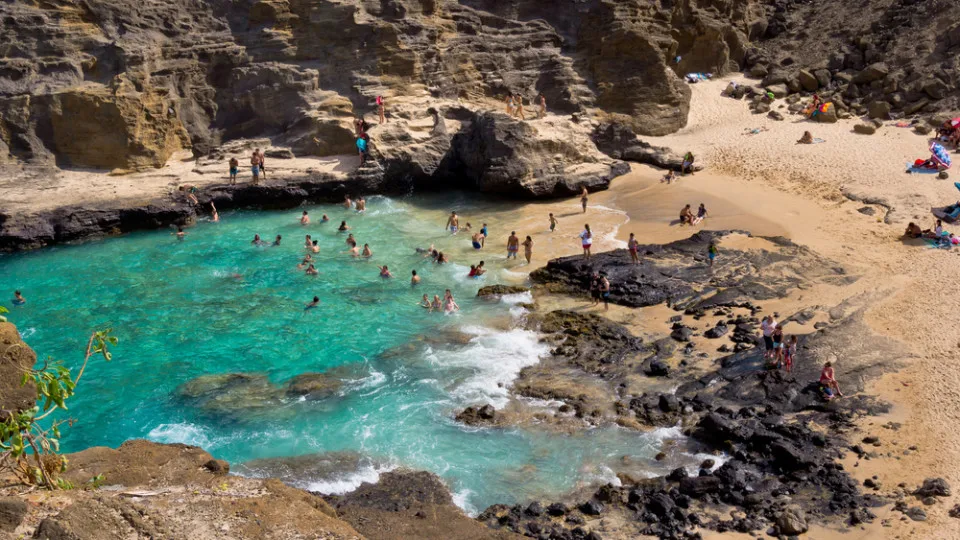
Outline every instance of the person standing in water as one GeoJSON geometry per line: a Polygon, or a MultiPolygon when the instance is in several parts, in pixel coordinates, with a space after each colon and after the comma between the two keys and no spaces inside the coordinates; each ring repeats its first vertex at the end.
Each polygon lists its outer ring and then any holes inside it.
{"type": "Polygon", "coordinates": [[[483,247],[483,234],[480,232],[476,232],[472,237],[472,245],[474,249],[479,250],[483,247]]]}
{"type": "Polygon", "coordinates": [[[235,157],[231,157],[229,161],[229,171],[230,185],[235,185],[236,183],[239,166],[239,161],[235,157]]]}
{"type": "Polygon", "coordinates": [[[528,235],[525,240],[522,244],[524,246],[525,258],[528,264],[532,263],[531,262],[532,256],[533,242],[532,237],[528,235]]]}
{"type": "Polygon", "coordinates": [[[638,250],[639,250],[639,244],[635,237],[634,233],[630,233],[629,238],[627,244],[628,250],[630,254],[631,259],[634,264],[639,264],[640,262],[638,250]]]}
{"type": "Polygon", "coordinates": [[[321,217],[320,223],[327,223],[329,220],[328,216],[325,214],[324,213],[321,217]]]}
{"type": "Polygon", "coordinates": [[[439,295],[434,295],[433,301],[432,302],[430,308],[431,311],[440,311],[442,308],[442,304],[439,295]]]}
{"type": "Polygon", "coordinates": [[[22,294],[20,290],[14,290],[14,297],[12,301],[13,305],[18,306],[25,305],[26,301],[22,294]]]}
{"type": "Polygon", "coordinates": [[[482,235],[480,239],[481,247],[485,247],[485,238],[489,235],[487,223],[483,223],[480,232],[482,235]]]}
{"type": "Polygon", "coordinates": [[[303,211],[302,215],[300,219],[300,224],[303,225],[307,225],[310,223],[310,219],[308,213],[308,211],[303,211]]]}
{"type": "Polygon", "coordinates": [[[422,307],[429,310],[431,307],[431,303],[427,294],[425,294],[427,293],[423,294],[421,302],[418,304],[422,307]]]}
{"type": "MultiPolygon", "coordinates": [[[[343,220],[338,228],[338,232],[343,232],[347,231],[351,229],[347,224],[345,220],[344,221],[343,220]]],[[[352,233],[350,236],[352,237],[352,233]]]]}
{"type": "Polygon", "coordinates": [[[482,259],[478,264],[475,269],[475,276],[478,277],[484,275],[486,271],[484,267],[485,263],[482,259]]]}
{"type": "Polygon", "coordinates": [[[312,309],[316,307],[320,304],[320,299],[316,296],[314,296],[312,302],[309,303],[305,305],[304,311],[312,309]]]}
{"type": "Polygon", "coordinates": [[[178,239],[182,241],[187,233],[185,232],[184,231],[182,226],[178,226],[177,229],[176,233],[174,233],[178,239]]]}
{"type": "Polygon", "coordinates": [[[319,273],[313,264],[310,264],[308,268],[306,269],[305,274],[308,275],[318,275],[319,273]]]}
{"type": "Polygon", "coordinates": [[[581,200],[582,210],[584,214],[587,210],[588,200],[588,191],[585,185],[582,189],[580,200],[581,200]]]}
{"type": "Polygon", "coordinates": [[[507,259],[513,258],[515,259],[519,250],[520,243],[519,239],[516,235],[516,231],[512,231],[507,241],[507,259]]]}
{"type": "Polygon", "coordinates": [[[311,248],[310,248],[313,253],[318,253],[320,252],[320,248],[318,244],[318,240],[314,240],[313,239],[311,248]]]}
{"type": "Polygon", "coordinates": [[[452,211],[450,216],[448,218],[445,228],[448,228],[452,234],[457,234],[459,227],[459,218],[455,211],[452,211]]]}
{"type": "MultiPolygon", "coordinates": [[[[411,286],[415,286],[419,284],[421,281],[421,279],[416,270],[412,270],[411,285],[411,286]]],[[[429,305],[429,301],[427,300],[427,296],[425,293],[423,299],[427,302],[427,305],[429,305]]]]}
{"type": "Polygon", "coordinates": [[[558,224],[558,220],[555,217],[553,213],[549,213],[549,228],[550,232],[554,232],[558,224]]]}
{"type": "Polygon", "coordinates": [[[364,244],[363,249],[361,256],[365,258],[369,258],[373,255],[372,251],[369,246],[369,244],[364,244]]]}
{"type": "Polygon", "coordinates": [[[345,195],[345,200],[344,198],[343,206],[347,209],[351,209],[353,205],[353,203],[349,195],[345,195]]]}
{"type": "Polygon", "coordinates": [[[460,309],[455,301],[450,289],[446,289],[444,299],[444,304],[443,308],[445,313],[449,314],[460,309]]]}
{"type": "Polygon", "coordinates": [[[580,235],[584,255],[586,259],[590,259],[591,255],[592,239],[592,233],[589,224],[585,224],[583,230],[580,235]]]}
{"type": "Polygon", "coordinates": [[[365,211],[365,206],[366,202],[364,198],[362,196],[357,199],[355,207],[357,213],[364,213],[365,211]]]}
{"type": "Polygon", "coordinates": [[[274,243],[273,241],[273,246],[280,246],[281,244],[282,236],[278,234],[276,237],[274,243]]]}
{"type": "Polygon", "coordinates": [[[255,234],[254,238],[251,244],[257,246],[262,246],[264,243],[261,239],[259,235],[260,234],[255,234]]]}
{"type": "Polygon", "coordinates": [[[311,235],[307,234],[306,236],[305,234],[305,239],[304,248],[309,250],[312,246],[312,240],[311,235]]]}
{"type": "Polygon", "coordinates": [[[219,222],[220,218],[217,210],[213,201],[210,202],[211,212],[211,220],[214,222],[219,222]]]}
{"type": "Polygon", "coordinates": [[[383,265],[385,266],[378,266],[380,272],[379,276],[382,278],[391,278],[393,277],[389,270],[387,265],[383,265]]]}

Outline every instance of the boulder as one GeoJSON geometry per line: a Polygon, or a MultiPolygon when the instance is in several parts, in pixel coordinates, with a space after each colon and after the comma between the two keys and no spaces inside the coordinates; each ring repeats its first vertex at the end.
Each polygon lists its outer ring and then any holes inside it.
{"type": "Polygon", "coordinates": [[[821,84],[819,80],[814,74],[807,70],[800,70],[797,75],[800,86],[805,90],[811,92],[816,91],[821,84]]]}
{"type": "Polygon", "coordinates": [[[777,516],[776,523],[779,534],[783,536],[794,536],[806,533],[809,528],[804,511],[799,505],[789,505],[777,516]]]}
{"type": "Polygon", "coordinates": [[[838,119],[837,114],[837,107],[829,107],[826,112],[821,112],[817,114],[814,118],[817,122],[822,123],[836,123],[838,119]]]}
{"type": "Polygon", "coordinates": [[[324,373],[305,373],[296,376],[289,380],[286,387],[287,394],[291,396],[303,397],[310,400],[321,400],[335,395],[340,390],[342,383],[340,380],[324,373]]]}
{"type": "Polygon", "coordinates": [[[758,79],[763,79],[768,75],[769,71],[765,65],[761,64],[756,64],[748,72],[750,77],[758,79]]]}
{"type": "Polygon", "coordinates": [[[771,85],[765,85],[765,89],[773,94],[775,98],[783,98],[787,96],[790,92],[786,84],[773,84],[771,85]]]}
{"type": "Polygon", "coordinates": [[[471,406],[466,408],[456,416],[456,420],[467,425],[480,425],[492,423],[496,420],[497,413],[495,408],[491,404],[486,404],[482,406],[471,406]]]}
{"type": "Polygon", "coordinates": [[[713,476],[699,476],[697,477],[691,477],[683,478],[680,482],[679,488],[681,493],[696,498],[701,497],[706,494],[718,492],[721,487],[721,480],[713,476]]]}
{"type": "Polygon", "coordinates": [[[867,107],[869,117],[875,119],[888,119],[891,108],[891,105],[887,101],[876,100],[869,103],[867,107]]]}
{"type": "Polygon", "coordinates": [[[28,511],[28,507],[25,501],[17,497],[0,497],[0,531],[11,533],[21,524],[28,511]]]}
{"type": "Polygon", "coordinates": [[[755,114],[761,114],[766,113],[770,111],[770,106],[767,102],[761,101],[755,104],[754,111],[755,114]]]}
{"type": "Polygon", "coordinates": [[[784,119],[783,115],[780,112],[776,111],[771,111],[766,115],[770,118],[776,121],[783,121],[784,119]]]}
{"type": "Polygon", "coordinates": [[[926,478],[921,487],[914,491],[914,495],[921,497],[935,496],[940,497],[949,497],[951,494],[951,489],[948,482],[942,478],[926,478]]]}
{"type": "Polygon", "coordinates": [[[477,291],[477,297],[499,297],[505,295],[520,294],[528,292],[530,289],[526,287],[511,285],[496,284],[482,287],[477,291]]]}
{"type": "Polygon", "coordinates": [[[0,356],[3,360],[0,364],[0,414],[6,416],[34,406],[37,398],[36,386],[32,381],[28,381],[26,385],[21,385],[22,370],[30,368],[36,365],[37,357],[35,353],[21,338],[17,329],[13,324],[6,322],[0,322],[0,356]]]}
{"type": "Polygon", "coordinates": [[[820,87],[825,87],[829,85],[832,79],[832,75],[828,69],[818,69],[813,72],[815,76],[820,87]]]}
{"type": "Polygon", "coordinates": [[[936,78],[934,78],[924,83],[922,87],[923,92],[932,99],[938,100],[945,98],[949,89],[948,85],[941,80],[936,78]]]}
{"type": "Polygon", "coordinates": [[[878,62],[869,65],[853,77],[853,82],[857,84],[867,84],[884,79],[889,73],[889,67],[884,62],[878,62]]]}
{"type": "Polygon", "coordinates": [[[875,133],[877,129],[873,124],[867,123],[862,123],[855,125],[853,129],[857,133],[862,134],[871,135],[875,133]]]}

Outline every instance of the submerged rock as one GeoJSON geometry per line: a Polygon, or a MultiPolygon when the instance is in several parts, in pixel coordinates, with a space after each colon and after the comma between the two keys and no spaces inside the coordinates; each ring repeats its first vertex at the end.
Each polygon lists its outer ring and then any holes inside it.
{"type": "Polygon", "coordinates": [[[328,374],[324,373],[305,373],[296,376],[289,380],[286,385],[286,394],[293,396],[301,396],[311,400],[318,400],[327,398],[337,394],[342,385],[342,381],[332,377],[328,374]]]}
{"type": "Polygon", "coordinates": [[[176,391],[177,395],[183,399],[192,401],[201,412],[232,421],[253,421],[255,416],[272,411],[278,412],[285,393],[283,389],[273,385],[264,374],[235,373],[200,376],[181,385],[176,391]]]}
{"type": "Polygon", "coordinates": [[[497,297],[505,295],[518,294],[529,292],[530,289],[526,287],[511,285],[496,284],[494,285],[484,286],[479,289],[477,293],[477,297],[497,297]]]}

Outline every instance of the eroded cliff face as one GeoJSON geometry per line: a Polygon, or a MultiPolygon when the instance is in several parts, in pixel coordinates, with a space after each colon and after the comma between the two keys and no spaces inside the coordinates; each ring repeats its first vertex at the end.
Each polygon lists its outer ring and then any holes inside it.
{"type": "Polygon", "coordinates": [[[188,149],[202,156],[228,139],[266,135],[302,154],[328,155],[353,151],[352,122],[354,115],[373,112],[375,95],[385,95],[392,120],[413,122],[429,117],[427,109],[436,103],[441,111],[462,104],[479,114],[494,108],[509,92],[523,95],[528,104],[542,92],[552,113],[613,116],[640,134],[666,134],[685,125],[691,95],[677,74],[693,70],[721,73],[740,68],[751,23],[759,17],[752,0],[686,0],[654,3],[641,0],[230,0],[35,0],[0,4],[0,31],[5,37],[0,68],[0,162],[117,169],[140,169],[160,166],[177,150],[188,149]]]}

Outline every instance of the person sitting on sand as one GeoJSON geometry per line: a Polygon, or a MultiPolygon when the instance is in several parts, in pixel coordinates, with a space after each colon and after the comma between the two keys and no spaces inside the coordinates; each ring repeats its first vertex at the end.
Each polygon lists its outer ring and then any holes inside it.
{"type": "Polygon", "coordinates": [[[339,227],[338,228],[338,232],[343,232],[347,231],[351,229],[352,228],[347,225],[346,221],[342,221],[339,227]]]}
{"type": "Polygon", "coordinates": [[[830,361],[825,363],[820,376],[819,383],[822,387],[831,391],[827,393],[827,399],[832,399],[832,393],[835,392],[837,396],[843,397],[844,396],[839,387],[838,383],[835,378],[834,370],[830,361]]]}
{"type": "Polygon", "coordinates": [[[699,205],[698,211],[696,216],[692,222],[692,225],[698,225],[707,216],[708,212],[703,203],[699,205]]]}
{"type": "Polygon", "coordinates": [[[368,244],[364,244],[363,250],[361,254],[362,257],[367,258],[372,257],[373,253],[368,244]]]}
{"type": "Polygon", "coordinates": [[[910,222],[907,227],[904,236],[908,238],[921,238],[923,235],[923,230],[917,225],[913,222],[910,222]]]}
{"type": "Polygon", "coordinates": [[[304,311],[309,310],[314,308],[318,306],[320,302],[320,299],[316,296],[314,296],[312,302],[309,303],[305,305],[304,311]]]}
{"type": "Polygon", "coordinates": [[[669,170],[661,179],[661,183],[665,183],[670,184],[676,179],[676,175],[675,171],[671,170],[669,170]]]}
{"type": "Polygon", "coordinates": [[[393,277],[389,270],[387,265],[381,266],[383,267],[378,266],[379,270],[380,270],[379,277],[384,278],[391,278],[393,277]]]}
{"type": "Polygon", "coordinates": [[[938,239],[943,235],[942,219],[937,219],[933,229],[928,229],[923,231],[923,235],[927,238],[938,239]]]}
{"type": "Polygon", "coordinates": [[[684,155],[681,167],[681,174],[693,174],[694,172],[693,165],[695,160],[695,156],[689,151],[684,155]]]}
{"type": "Polygon", "coordinates": [[[12,301],[13,305],[20,306],[25,305],[26,301],[22,294],[20,290],[15,290],[14,297],[12,301]]]}
{"type": "Polygon", "coordinates": [[[424,308],[429,310],[431,307],[431,303],[427,294],[423,294],[422,299],[419,305],[424,308]]]}
{"type": "MultiPolygon", "coordinates": [[[[418,285],[421,281],[421,279],[416,270],[412,270],[411,282],[411,286],[415,286],[418,285]]],[[[427,296],[425,293],[424,298],[424,300],[427,300],[427,296]]]]}
{"type": "Polygon", "coordinates": [[[310,264],[306,271],[305,270],[306,275],[318,275],[319,273],[318,271],[313,264],[310,264]]]}
{"type": "Polygon", "coordinates": [[[308,211],[303,211],[302,215],[300,219],[300,224],[303,225],[307,225],[310,223],[310,219],[308,213],[308,211]]]}
{"type": "Polygon", "coordinates": [[[680,225],[688,224],[689,225],[693,225],[694,216],[691,209],[691,205],[687,204],[681,211],[679,215],[680,221],[680,225]]]}
{"type": "Polygon", "coordinates": [[[178,187],[179,191],[185,191],[188,199],[195,205],[200,205],[196,195],[200,190],[194,185],[186,184],[178,187]]]}
{"type": "Polygon", "coordinates": [[[805,131],[802,136],[797,142],[797,144],[813,144],[813,137],[810,131],[805,131]]]}

